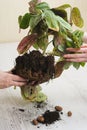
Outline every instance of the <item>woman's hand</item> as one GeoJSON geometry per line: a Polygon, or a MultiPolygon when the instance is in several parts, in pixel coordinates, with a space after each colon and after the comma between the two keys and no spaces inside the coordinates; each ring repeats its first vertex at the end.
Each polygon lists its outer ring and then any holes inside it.
{"type": "Polygon", "coordinates": [[[64,57],[66,61],[75,62],[87,62],[87,32],[85,32],[82,40],[83,40],[83,45],[79,48],[69,48],[65,49],[68,51],[68,54],[65,54],[64,57]],[[72,51],[74,54],[71,54],[72,51]]]}
{"type": "Polygon", "coordinates": [[[87,62],[87,43],[85,46],[85,44],[80,47],[82,48],[77,49],[79,48],[69,48],[65,49],[70,53],[68,54],[65,54],[64,57],[66,61],[75,62],[87,62]],[[74,54],[70,54],[72,52],[74,52],[74,54]]]}
{"type": "Polygon", "coordinates": [[[10,72],[11,71],[7,72],[0,71],[0,89],[1,89],[13,86],[22,86],[26,84],[28,82],[26,80],[21,77],[10,73],[10,72]]]}

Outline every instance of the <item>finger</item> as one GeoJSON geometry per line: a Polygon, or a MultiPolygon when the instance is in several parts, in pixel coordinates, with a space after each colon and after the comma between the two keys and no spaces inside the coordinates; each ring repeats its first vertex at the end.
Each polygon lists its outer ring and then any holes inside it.
{"type": "Polygon", "coordinates": [[[87,62],[87,58],[82,58],[74,59],[76,58],[72,59],[74,58],[70,59],[66,59],[66,61],[73,62],[78,62],[76,63],[81,62],[87,62]]]}
{"type": "Polygon", "coordinates": [[[81,48],[85,48],[86,50],[87,46],[87,43],[85,46],[85,44],[81,46],[81,48]]]}
{"type": "Polygon", "coordinates": [[[21,77],[16,75],[12,75],[12,79],[13,81],[26,82],[28,80],[21,77]]]}
{"type": "Polygon", "coordinates": [[[87,45],[85,49],[85,47],[86,46],[79,48],[80,49],[76,48],[67,48],[66,50],[70,52],[87,52],[87,45]]]}
{"type": "Polygon", "coordinates": [[[22,82],[12,81],[11,84],[11,86],[22,86],[26,85],[26,82],[22,82]]]}
{"type": "Polygon", "coordinates": [[[80,48],[66,48],[67,51],[76,51],[80,50],[80,48]]]}
{"type": "Polygon", "coordinates": [[[66,54],[62,57],[67,58],[87,58],[87,53],[83,53],[79,54],[66,54]]]}

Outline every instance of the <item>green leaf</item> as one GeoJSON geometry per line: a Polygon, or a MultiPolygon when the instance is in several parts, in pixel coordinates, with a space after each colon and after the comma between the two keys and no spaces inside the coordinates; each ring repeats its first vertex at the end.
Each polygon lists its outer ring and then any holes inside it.
{"type": "Polygon", "coordinates": [[[84,67],[86,63],[84,62],[80,62],[80,64],[83,68],[84,67]]]}
{"type": "Polygon", "coordinates": [[[69,68],[72,64],[72,62],[66,62],[63,68],[64,69],[69,69],[69,68]]]}
{"type": "Polygon", "coordinates": [[[36,14],[38,15],[31,15],[30,22],[29,23],[31,31],[34,29],[41,20],[42,19],[42,15],[40,14],[36,14]]]}
{"type": "Polygon", "coordinates": [[[42,2],[36,5],[36,9],[42,9],[40,10],[46,9],[50,9],[49,5],[47,4],[49,3],[44,2],[42,2]]]}
{"type": "Polygon", "coordinates": [[[67,22],[61,17],[60,16],[56,16],[57,21],[59,22],[61,26],[62,26],[70,31],[72,31],[72,29],[71,25],[67,22]]]}
{"type": "Polygon", "coordinates": [[[62,52],[66,51],[65,50],[65,44],[61,44],[59,45],[58,46],[58,50],[62,52]]]}
{"type": "Polygon", "coordinates": [[[23,16],[19,16],[18,20],[20,28],[23,29],[24,29],[28,28],[30,19],[30,15],[31,14],[27,13],[23,16]]]}
{"type": "Polygon", "coordinates": [[[61,52],[59,51],[57,47],[54,47],[52,53],[52,55],[57,56],[61,56],[61,52]]]}
{"type": "Polygon", "coordinates": [[[77,7],[74,7],[71,12],[71,18],[73,22],[76,26],[81,28],[82,26],[83,28],[84,22],[81,16],[80,11],[77,7]]]}
{"type": "Polygon", "coordinates": [[[57,21],[56,16],[51,10],[44,10],[44,17],[48,26],[49,29],[53,30],[58,32],[59,30],[59,26],[57,21]]]}
{"type": "Polygon", "coordinates": [[[38,84],[38,86],[33,86],[35,87],[31,86],[25,85],[27,86],[23,86],[19,89],[21,89],[21,94],[23,98],[29,100],[33,102],[34,101],[38,101],[38,102],[43,101],[47,98],[43,97],[45,96],[41,94],[39,96],[39,94],[41,90],[41,88],[38,84]],[[41,99],[42,99],[42,100],[41,101],[41,99]]]}
{"type": "Polygon", "coordinates": [[[62,9],[63,10],[71,7],[71,5],[69,4],[64,4],[54,9],[62,9]]]}
{"type": "Polygon", "coordinates": [[[77,36],[79,39],[81,37],[82,39],[84,32],[81,30],[75,30],[73,33],[73,35],[77,36]]]}
{"type": "Polygon", "coordinates": [[[21,15],[18,17],[18,21],[20,27],[20,25],[22,20],[22,16],[21,15]]]}
{"type": "Polygon", "coordinates": [[[61,17],[65,20],[67,21],[67,12],[64,10],[56,8],[52,8],[51,10],[53,11],[55,15],[57,15],[61,17]]]}
{"type": "Polygon", "coordinates": [[[39,40],[38,38],[37,44],[41,50],[42,49],[44,51],[45,51],[49,43],[48,42],[48,37],[46,36],[42,36],[39,40]]]}
{"type": "Polygon", "coordinates": [[[83,43],[83,40],[82,40],[84,32],[80,30],[75,30],[73,33],[73,40],[76,46],[76,47],[80,47],[83,43]]]}
{"type": "Polygon", "coordinates": [[[80,65],[80,63],[73,62],[73,66],[74,68],[79,69],[80,65]]]}
{"type": "Polygon", "coordinates": [[[37,51],[39,48],[38,44],[36,43],[34,43],[33,46],[37,51]]]}
{"type": "Polygon", "coordinates": [[[77,70],[78,68],[79,70],[80,66],[84,67],[86,63],[84,62],[77,62],[79,63],[73,62],[73,68],[74,66],[77,70]]]}
{"type": "Polygon", "coordinates": [[[47,97],[44,93],[40,92],[39,92],[36,97],[35,101],[40,103],[46,101],[47,99],[47,97]]]}
{"type": "Polygon", "coordinates": [[[73,44],[73,40],[71,38],[67,37],[66,38],[66,46],[69,47],[74,47],[73,44]]]}
{"type": "Polygon", "coordinates": [[[49,34],[48,33],[48,27],[45,20],[42,20],[34,27],[33,32],[38,34],[38,38],[39,38],[43,35],[49,34]]]}

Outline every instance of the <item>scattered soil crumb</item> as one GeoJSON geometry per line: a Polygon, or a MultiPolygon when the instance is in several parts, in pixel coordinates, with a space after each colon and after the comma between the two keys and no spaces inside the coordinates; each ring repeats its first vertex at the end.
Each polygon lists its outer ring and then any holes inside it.
{"type": "Polygon", "coordinates": [[[19,111],[24,112],[26,110],[19,108],[19,111]]]}

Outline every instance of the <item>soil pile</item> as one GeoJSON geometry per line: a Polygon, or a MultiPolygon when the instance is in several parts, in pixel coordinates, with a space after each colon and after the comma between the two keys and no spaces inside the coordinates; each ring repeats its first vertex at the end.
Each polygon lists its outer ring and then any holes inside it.
{"type": "Polygon", "coordinates": [[[43,123],[47,125],[47,124],[51,124],[58,120],[60,120],[60,115],[58,111],[48,111],[50,110],[46,111],[43,115],[44,119],[44,122],[43,123]]]}
{"type": "Polygon", "coordinates": [[[52,111],[48,110],[46,111],[41,115],[36,118],[38,119],[35,119],[32,121],[33,125],[38,125],[38,123],[41,123],[47,125],[45,126],[52,124],[56,121],[57,121],[61,120],[59,111],[52,111]]]}

